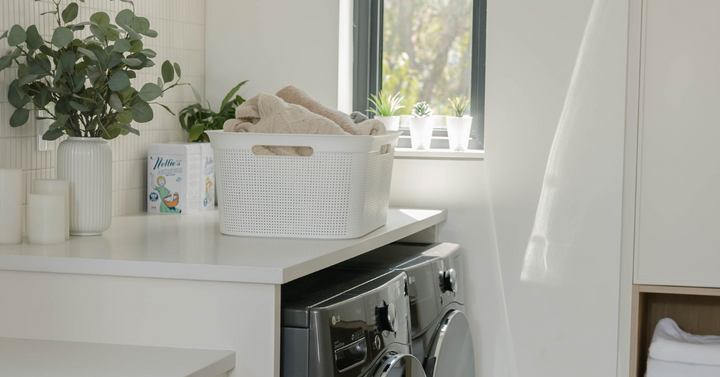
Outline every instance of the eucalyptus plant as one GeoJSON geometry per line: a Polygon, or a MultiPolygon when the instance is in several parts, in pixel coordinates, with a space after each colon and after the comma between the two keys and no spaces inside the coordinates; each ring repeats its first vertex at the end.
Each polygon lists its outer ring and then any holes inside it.
{"type": "Polygon", "coordinates": [[[192,105],[186,107],[180,111],[179,118],[181,125],[189,134],[189,141],[194,142],[209,142],[209,137],[204,131],[222,129],[226,120],[235,118],[235,108],[245,102],[245,99],[235,93],[249,80],[245,80],[232,88],[222,101],[220,107],[219,112],[214,112],[211,107],[209,101],[207,104],[208,108],[204,108],[200,102],[200,98],[197,98],[198,102],[192,105]]]}
{"type": "Polygon", "coordinates": [[[26,29],[19,25],[15,25],[0,36],[0,40],[6,38],[9,45],[15,48],[12,52],[0,58],[0,71],[11,67],[14,63],[17,68],[17,78],[10,83],[8,91],[8,100],[16,109],[10,119],[11,127],[20,127],[28,122],[30,111],[48,108],[48,104],[55,104],[49,118],[55,120],[43,136],[44,140],[54,140],[65,134],[72,136],[112,138],[131,133],[139,134],[138,130],[129,125],[132,121],[143,123],[151,121],[154,116],[151,104],[157,104],[172,112],[167,106],[154,102],[168,90],[188,83],[180,83],[181,67],[166,60],[161,67],[161,76],[156,83],[146,83],[138,91],[129,81],[137,76],[137,72],[155,65],[152,59],[156,57],[156,52],[143,46],[143,37],[154,38],[159,34],[150,28],[150,23],[147,18],[135,15],[133,2],[129,0],[120,0],[131,5],[132,9],[120,10],[113,23],[106,12],[95,12],[88,21],[76,22],[80,6],[72,1],[61,7],[62,0],[52,0],[54,8],[41,14],[53,17],[57,24],[50,41],[45,41],[34,24],[26,29]],[[78,35],[87,27],[90,33],[85,37],[78,35]]]}
{"type": "Polygon", "coordinates": [[[375,108],[368,109],[367,111],[373,113],[378,116],[394,116],[396,112],[405,107],[400,104],[404,97],[399,97],[399,93],[394,95],[388,92],[381,90],[377,96],[373,94],[369,100],[375,108]]]}
{"type": "Polygon", "coordinates": [[[413,117],[414,116],[420,118],[428,117],[432,115],[434,111],[430,107],[425,101],[424,101],[416,103],[413,107],[412,112],[413,117]]]}
{"type": "Polygon", "coordinates": [[[453,99],[448,98],[448,100],[453,111],[456,117],[463,117],[465,111],[469,103],[469,100],[464,96],[460,97],[457,97],[453,99]]]}

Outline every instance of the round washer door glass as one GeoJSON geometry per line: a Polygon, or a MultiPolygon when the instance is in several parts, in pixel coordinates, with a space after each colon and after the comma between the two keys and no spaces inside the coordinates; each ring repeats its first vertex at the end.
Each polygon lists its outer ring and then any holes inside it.
{"type": "Polygon", "coordinates": [[[438,331],[435,335],[434,341],[430,348],[430,352],[426,361],[425,370],[428,377],[475,377],[475,368],[473,344],[468,321],[463,312],[459,311],[451,311],[445,317],[441,323],[438,331]]]}
{"type": "Polygon", "coordinates": [[[407,354],[398,354],[387,357],[379,367],[373,377],[425,377],[425,373],[421,364],[414,356],[407,354]]]}

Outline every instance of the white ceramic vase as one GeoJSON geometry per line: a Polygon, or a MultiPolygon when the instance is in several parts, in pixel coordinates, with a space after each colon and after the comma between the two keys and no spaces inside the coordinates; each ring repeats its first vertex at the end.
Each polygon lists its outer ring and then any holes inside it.
{"type": "Polygon", "coordinates": [[[433,129],[436,120],[431,117],[424,117],[422,118],[414,117],[410,119],[410,131],[412,148],[416,150],[429,150],[432,139],[433,129]]]}
{"type": "Polygon", "coordinates": [[[447,128],[449,143],[449,149],[455,151],[466,151],[468,148],[469,141],[472,124],[472,117],[468,116],[463,117],[447,117],[446,121],[447,123],[447,128]]]}
{"type": "Polygon", "coordinates": [[[109,143],[101,138],[69,137],[58,146],[57,169],[58,179],[70,181],[70,234],[80,236],[99,235],[110,227],[112,214],[112,152],[109,143]]]}
{"type": "Polygon", "coordinates": [[[400,124],[400,116],[375,116],[374,119],[381,121],[384,125],[387,131],[398,131],[400,124]]]}

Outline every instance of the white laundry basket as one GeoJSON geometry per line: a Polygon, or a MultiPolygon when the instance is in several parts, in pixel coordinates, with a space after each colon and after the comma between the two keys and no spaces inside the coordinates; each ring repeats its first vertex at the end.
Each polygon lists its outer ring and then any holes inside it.
{"type": "Polygon", "coordinates": [[[356,136],[234,133],[220,131],[208,131],[214,153],[221,233],[229,235],[248,236],[335,239],[358,238],[386,224],[394,151],[400,132],[376,136],[356,136]],[[270,156],[253,154],[253,146],[291,146],[310,147],[313,151],[312,156],[270,156]]]}

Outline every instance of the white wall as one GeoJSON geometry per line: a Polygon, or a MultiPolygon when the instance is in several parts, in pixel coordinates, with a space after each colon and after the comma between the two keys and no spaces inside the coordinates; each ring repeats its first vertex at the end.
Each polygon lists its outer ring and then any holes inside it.
{"type": "Polygon", "coordinates": [[[206,0],[206,85],[213,89],[206,92],[212,107],[217,108],[224,95],[238,83],[244,80],[251,80],[240,94],[252,95],[262,92],[274,93],[286,85],[294,85],[304,89],[325,105],[334,107],[338,106],[338,61],[340,2],[349,0],[311,0],[295,1],[273,0],[206,0]]]}

